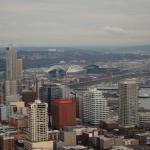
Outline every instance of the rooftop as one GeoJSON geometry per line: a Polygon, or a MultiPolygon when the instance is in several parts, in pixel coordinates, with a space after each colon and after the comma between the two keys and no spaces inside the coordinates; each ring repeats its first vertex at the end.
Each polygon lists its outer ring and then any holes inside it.
{"type": "Polygon", "coordinates": [[[73,101],[69,99],[57,99],[52,101],[54,102],[52,103],[61,104],[69,104],[73,103],[73,101]]]}
{"type": "Polygon", "coordinates": [[[77,146],[64,146],[65,149],[74,149],[79,150],[77,149],[82,149],[86,148],[86,147],[79,145],[75,145],[77,146]]]}
{"type": "Polygon", "coordinates": [[[129,79],[121,80],[120,83],[123,84],[137,84],[137,81],[134,77],[133,79],[129,79]]]}

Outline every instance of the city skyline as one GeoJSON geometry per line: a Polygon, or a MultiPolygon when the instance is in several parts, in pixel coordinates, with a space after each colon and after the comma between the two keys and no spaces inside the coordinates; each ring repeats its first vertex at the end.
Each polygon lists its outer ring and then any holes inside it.
{"type": "Polygon", "coordinates": [[[150,12],[150,1],[146,0],[141,1],[141,0],[124,1],[122,0],[104,0],[92,0],[94,1],[86,0],[78,1],[65,0],[61,1],[57,0],[34,1],[24,1],[14,0],[13,3],[9,0],[1,1],[0,12],[0,17],[1,21],[0,30],[1,33],[0,38],[0,43],[13,43],[16,45],[46,45],[50,44],[61,45],[140,45],[149,44],[150,32],[150,21],[148,20],[150,12]]]}

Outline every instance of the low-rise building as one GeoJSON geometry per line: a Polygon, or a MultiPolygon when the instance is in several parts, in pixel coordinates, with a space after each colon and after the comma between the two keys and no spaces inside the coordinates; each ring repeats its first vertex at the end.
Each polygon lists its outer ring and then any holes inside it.
{"type": "Polygon", "coordinates": [[[0,135],[0,149],[3,150],[15,150],[14,141],[14,137],[10,136],[6,136],[4,133],[4,135],[0,135]]]}
{"type": "Polygon", "coordinates": [[[127,147],[123,146],[113,146],[111,150],[135,150],[132,148],[127,147]]]}
{"type": "Polygon", "coordinates": [[[35,142],[25,141],[25,150],[35,150],[33,149],[37,150],[35,149],[39,150],[43,149],[43,150],[47,149],[45,150],[53,150],[53,141],[49,141],[35,142]]]}
{"type": "Polygon", "coordinates": [[[150,112],[139,112],[139,124],[141,127],[150,128],[150,112]]]}
{"type": "Polygon", "coordinates": [[[28,126],[28,120],[27,116],[23,115],[16,114],[12,115],[9,119],[9,125],[12,126],[16,127],[17,129],[21,129],[28,126]]]}
{"type": "Polygon", "coordinates": [[[48,140],[51,140],[56,141],[60,140],[60,131],[58,130],[50,130],[52,131],[48,131],[48,140]]]}
{"type": "Polygon", "coordinates": [[[145,132],[147,133],[140,133],[135,135],[135,139],[138,139],[139,140],[139,144],[142,145],[147,144],[147,140],[150,136],[150,132],[145,132]]]}
{"type": "Polygon", "coordinates": [[[62,150],[87,150],[87,147],[78,145],[74,146],[65,146],[60,149],[62,150]]]}

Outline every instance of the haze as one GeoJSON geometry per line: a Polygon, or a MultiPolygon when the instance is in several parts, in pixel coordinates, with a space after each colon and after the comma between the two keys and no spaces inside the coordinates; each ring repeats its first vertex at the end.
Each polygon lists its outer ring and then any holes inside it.
{"type": "Polygon", "coordinates": [[[140,45],[149,44],[150,40],[150,0],[4,0],[6,1],[0,0],[0,43],[13,43],[17,45],[49,45],[47,44],[70,45],[140,45]]]}

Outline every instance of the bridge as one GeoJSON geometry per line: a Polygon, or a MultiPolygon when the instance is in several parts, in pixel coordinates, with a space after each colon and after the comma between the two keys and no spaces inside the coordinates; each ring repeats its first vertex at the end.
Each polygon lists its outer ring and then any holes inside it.
{"type": "Polygon", "coordinates": [[[73,84],[71,84],[67,85],[71,88],[77,88],[81,87],[90,86],[97,84],[99,84],[103,82],[106,82],[107,83],[111,81],[116,81],[126,78],[135,78],[139,77],[148,76],[150,75],[149,73],[141,72],[137,72],[133,73],[124,73],[126,74],[115,75],[111,77],[105,77],[98,79],[89,81],[81,82],[73,84]]]}

